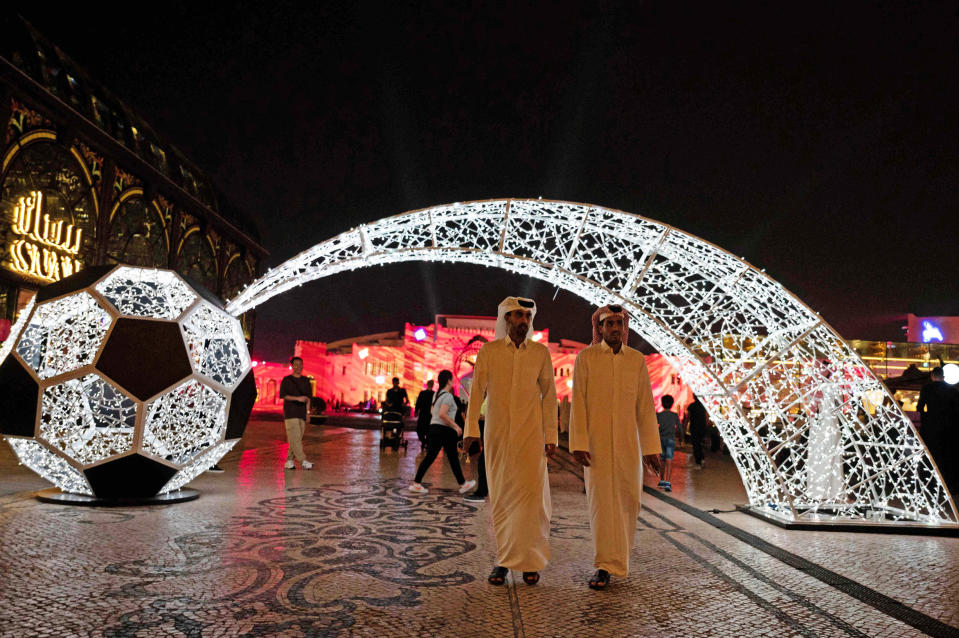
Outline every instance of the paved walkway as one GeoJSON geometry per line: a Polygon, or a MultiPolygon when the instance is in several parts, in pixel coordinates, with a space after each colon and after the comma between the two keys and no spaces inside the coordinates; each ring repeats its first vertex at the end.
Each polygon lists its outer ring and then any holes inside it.
{"type": "Polygon", "coordinates": [[[705,514],[702,509],[728,510],[746,498],[729,457],[711,456],[704,471],[687,470],[685,454],[678,454],[672,499],[645,494],[629,579],[615,579],[609,591],[593,592],[584,585],[593,569],[581,474],[565,453],[549,465],[554,509],[551,540],[554,559],[537,587],[525,586],[514,572],[505,587],[492,587],[484,581],[494,559],[486,504],[464,502],[442,456],[427,475],[430,494],[418,498],[404,490],[415,469],[418,445],[414,438],[407,453],[379,452],[377,431],[311,426],[306,442],[315,469],[283,471],[286,448],[281,421],[260,419],[250,423],[246,437],[223,462],[226,474],[206,474],[190,485],[203,491],[199,500],[177,505],[120,509],[43,505],[30,495],[48,485],[17,463],[6,443],[0,450],[0,636],[906,636],[959,634],[959,538],[787,531],[739,513],[705,514]]]}

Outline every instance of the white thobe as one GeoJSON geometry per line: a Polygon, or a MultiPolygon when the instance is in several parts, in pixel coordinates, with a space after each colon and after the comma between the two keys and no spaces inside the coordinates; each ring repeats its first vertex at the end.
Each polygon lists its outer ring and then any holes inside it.
{"type": "Polygon", "coordinates": [[[605,341],[585,349],[578,354],[574,367],[572,410],[569,439],[570,451],[588,451],[591,457],[590,466],[584,469],[591,528],[594,546],[594,566],[617,576],[627,576],[640,503],[643,476],[642,455],[658,454],[661,450],[651,387],[644,356],[638,351],[624,345],[616,355],[605,341]]]}
{"type": "Polygon", "coordinates": [[[487,400],[484,433],[484,445],[491,509],[497,549],[497,565],[522,571],[540,571],[551,559],[548,539],[551,511],[550,495],[544,446],[557,443],[557,405],[551,356],[546,346],[527,339],[518,347],[507,337],[483,345],[478,354],[473,374],[472,392],[467,414],[465,437],[480,437],[478,422],[484,394],[487,400]]]}

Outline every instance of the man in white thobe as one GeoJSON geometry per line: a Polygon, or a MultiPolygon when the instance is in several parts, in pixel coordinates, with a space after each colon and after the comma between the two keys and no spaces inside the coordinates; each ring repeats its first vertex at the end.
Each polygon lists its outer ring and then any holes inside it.
{"type": "Polygon", "coordinates": [[[535,585],[550,556],[548,540],[551,506],[546,457],[554,454],[557,441],[557,404],[551,356],[547,347],[531,340],[535,303],[529,299],[509,297],[499,305],[495,339],[481,347],[476,360],[466,423],[464,450],[480,439],[479,420],[484,394],[487,400],[483,438],[490,501],[497,551],[496,565],[487,580],[494,585],[503,585],[509,569],[522,570],[524,583],[535,585]]]}
{"type": "Polygon", "coordinates": [[[593,316],[593,344],[579,353],[574,364],[572,413],[570,425],[569,446],[576,460],[583,465],[594,550],[594,566],[598,569],[588,583],[593,590],[607,587],[611,575],[626,576],[639,512],[644,462],[658,471],[660,447],[658,428],[649,376],[643,354],[625,345],[628,332],[628,316],[621,306],[611,305],[598,309],[593,316]]]}

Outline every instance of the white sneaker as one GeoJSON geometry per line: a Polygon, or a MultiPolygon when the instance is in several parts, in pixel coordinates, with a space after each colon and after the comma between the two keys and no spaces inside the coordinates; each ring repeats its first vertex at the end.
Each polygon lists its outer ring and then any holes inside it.
{"type": "Polygon", "coordinates": [[[424,494],[428,493],[428,489],[422,485],[414,482],[410,484],[409,488],[408,488],[410,492],[418,494],[424,494]]]}
{"type": "Polygon", "coordinates": [[[287,460],[285,464],[284,465],[284,469],[295,469],[295,465],[293,460],[287,460]]]}
{"type": "Polygon", "coordinates": [[[307,460],[303,460],[301,463],[301,469],[305,470],[309,470],[314,466],[311,462],[307,460]]]}
{"type": "Polygon", "coordinates": [[[459,491],[460,494],[464,494],[469,491],[473,489],[477,484],[476,480],[469,480],[460,486],[459,491]]]}

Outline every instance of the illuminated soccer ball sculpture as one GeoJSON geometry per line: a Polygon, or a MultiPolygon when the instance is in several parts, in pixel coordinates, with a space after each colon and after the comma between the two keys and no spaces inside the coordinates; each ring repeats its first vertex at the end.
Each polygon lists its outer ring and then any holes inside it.
{"type": "Polygon", "coordinates": [[[111,499],[144,498],[176,491],[220,460],[241,437],[255,400],[256,390],[248,352],[238,320],[224,311],[212,295],[192,286],[171,271],[120,266],[90,268],[40,290],[32,308],[25,310],[0,354],[0,434],[4,434],[21,462],[66,492],[111,499]]]}

